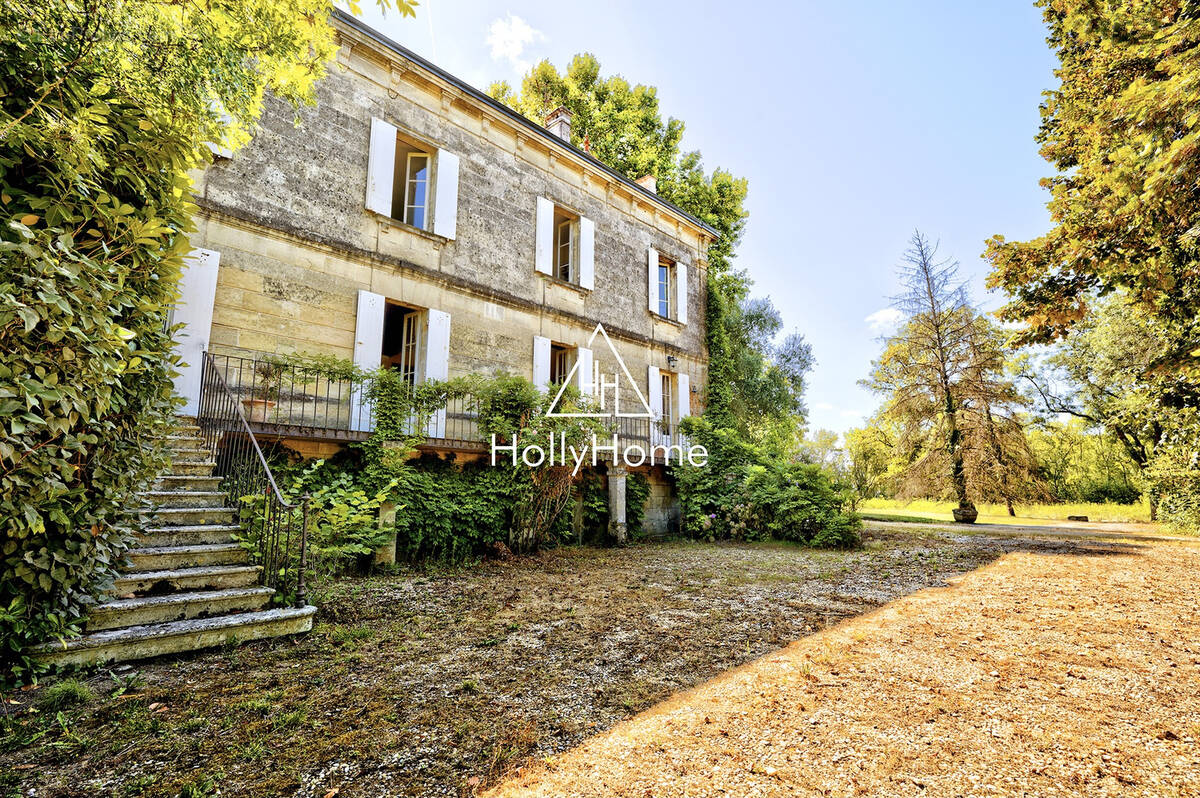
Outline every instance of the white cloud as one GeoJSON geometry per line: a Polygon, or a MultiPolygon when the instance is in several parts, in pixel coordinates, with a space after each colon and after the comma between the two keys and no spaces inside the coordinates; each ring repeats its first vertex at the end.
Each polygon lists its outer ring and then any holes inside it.
{"type": "Polygon", "coordinates": [[[498,61],[507,61],[515,73],[524,74],[531,66],[530,62],[523,57],[528,46],[537,42],[545,41],[546,37],[542,32],[534,28],[521,18],[510,13],[506,18],[498,18],[491,23],[486,41],[490,49],[492,59],[498,61]]]}
{"type": "Polygon", "coordinates": [[[864,318],[870,330],[877,334],[885,334],[894,330],[903,318],[903,313],[898,309],[889,307],[877,311],[864,318]]]}
{"type": "Polygon", "coordinates": [[[826,411],[831,411],[835,409],[835,407],[833,404],[826,402],[817,402],[812,405],[813,410],[826,411]]]}

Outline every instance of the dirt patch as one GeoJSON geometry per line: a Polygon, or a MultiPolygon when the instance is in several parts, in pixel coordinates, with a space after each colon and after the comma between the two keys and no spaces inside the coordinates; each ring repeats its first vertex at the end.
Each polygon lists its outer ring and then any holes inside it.
{"type": "Polygon", "coordinates": [[[1200,794],[1200,615],[1195,598],[1200,547],[1167,543],[1138,544],[1095,542],[1045,556],[1043,552],[1016,552],[943,588],[926,591],[803,640],[668,701],[551,762],[543,762],[490,794],[492,798],[567,796],[822,795],[939,796],[1194,796],[1200,794]]]}
{"type": "Polygon", "coordinates": [[[339,583],[323,604],[316,628],[305,637],[161,659],[131,669],[93,675],[87,682],[100,699],[62,713],[24,713],[4,722],[0,753],[0,788],[35,796],[160,796],[220,794],[224,796],[464,796],[495,783],[518,766],[545,761],[668,697],[824,628],[1016,551],[1071,552],[1088,547],[1087,542],[1001,539],[910,529],[869,531],[865,550],[850,552],[813,551],[784,545],[659,544],[619,550],[572,548],[458,570],[413,572],[339,583]]]}

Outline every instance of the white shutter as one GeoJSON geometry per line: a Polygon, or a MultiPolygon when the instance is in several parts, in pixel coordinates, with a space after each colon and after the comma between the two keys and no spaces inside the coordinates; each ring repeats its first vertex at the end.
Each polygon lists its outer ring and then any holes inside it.
{"type": "Polygon", "coordinates": [[[179,412],[188,417],[198,413],[202,373],[203,353],[208,351],[220,257],[219,252],[203,249],[194,249],[184,260],[178,287],[180,296],[171,310],[169,323],[182,325],[174,334],[174,350],[181,360],[174,382],[175,392],[187,401],[179,412]]]}
{"type": "Polygon", "coordinates": [[[653,247],[649,247],[647,255],[648,275],[648,309],[652,312],[657,313],[658,307],[658,262],[659,258],[657,250],[653,247]]]}
{"type": "Polygon", "coordinates": [[[576,351],[577,384],[582,395],[591,397],[594,393],[593,354],[591,350],[580,346],[576,351]]]}
{"type": "Polygon", "coordinates": [[[551,339],[541,336],[533,336],[533,359],[532,382],[540,391],[545,391],[550,384],[551,339]]]}
{"type": "Polygon", "coordinates": [[[687,264],[681,262],[677,262],[675,267],[677,288],[676,293],[677,315],[677,321],[681,324],[688,324],[688,271],[687,264]]]}
{"type": "Polygon", "coordinates": [[[544,197],[538,197],[536,207],[536,218],[535,265],[536,271],[548,275],[553,273],[552,268],[554,205],[552,201],[544,197]]]}
{"type": "Polygon", "coordinates": [[[690,392],[690,378],[688,374],[678,373],[676,379],[677,383],[678,405],[678,418],[681,420],[691,415],[690,392]]]}
{"type": "MultiPolygon", "coordinates": [[[[358,290],[355,339],[353,355],[354,363],[359,369],[370,372],[378,370],[381,365],[386,300],[384,296],[365,290],[358,290]]],[[[373,418],[362,387],[355,389],[355,397],[351,404],[351,428],[357,431],[370,431],[373,427],[373,418]]]]}
{"type": "Polygon", "coordinates": [[[394,126],[378,118],[372,118],[371,124],[366,199],[366,208],[388,217],[392,216],[393,186],[397,138],[397,131],[394,126]]]}
{"type": "Polygon", "coordinates": [[[651,365],[647,367],[648,377],[648,390],[646,394],[651,413],[649,436],[651,445],[655,445],[661,443],[663,435],[659,423],[662,419],[662,389],[660,373],[658,367],[651,365]]]}
{"type": "Polygon", "coordinates": [[[579,221],[579,262],[580,286],[585,289],[590,290],[594,289],[595,245],[595,226],[593,221],[585,217],[581,217],[579,221]]]}
{"type": "MultiPolygon", "coordinates": [[[[426,344],[424,377],[426,381],[444,381],[448,379],[449,369],[450,313],[430,308],[426,313],[426,344]]],[[[428,423],[427,434],[430,438],[444,438],[446,434],[446,409],[442,408],[433,413],[428,423]]]]}
{"type": "Polygon", "coordinates": [[[436,168],[436,183],[434,197],[434,216],[433,233],[453,240],[456,236],[456,225],[458,206],[459,156],[445,150],[438,150],[436,168]]]}

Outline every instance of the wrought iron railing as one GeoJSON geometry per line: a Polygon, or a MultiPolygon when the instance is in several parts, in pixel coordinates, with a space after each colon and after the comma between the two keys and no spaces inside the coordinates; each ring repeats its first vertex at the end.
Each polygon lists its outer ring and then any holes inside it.
{"type": "MultiPolygon", "coordinates": [[[[242,405],[248,425],[260,438],[321,435],[335,439],[361,438],[374,430],[375,421],[366,388],[360,382],[335,377],[299,363],[294,364],[263,357],[248,357],[207,353],[206,366],[219,374],[223,385],[238,404],[242,405]]],[[[443,406],[419,421],[415,415],[405,434],[423,437],[428,445],[452,449],[475,450],[486,449],[486,442],[480,431],[476,397],[454,395],[443,406]]],[[[686,445],[679,433],[678,425],[641,417],[611,417],[605,424],[609,434],[616,433],[622,442],[643,447],[648,453],[652,446],[686,445]]]]}
{"type": "Polygon", "coordinates": [[[306,605],[305,573],[307,568],[309,505],[308,495],[290,503],[281,491],[244,412],[242,402],[231,388],[221,368],[217,367],[212,353],[204,353],[197,423],[216,464],[215,474],[222,478],[222,487],[231,506],[237,509],[239,517],[252,516],[243,521],[255,563],[262,567],[261,582],[277,590],[277,595],[300,606],[306,605]],[[261,501],[245,502],[245,497],[262,497],[261,501]]]}
{"type": "MultiPolygon", "coordinates": [[[[301,364],[283,363],[265,359],[208,353],[207,358],[212,368],[219,371],[230,392],[243,405],[249,425],[261,435],[285,436],[290,432],[305,430],[346,437],[373,432],[375,421],[365,387],[360,382],[332,377],[301,364]]],[[[415,417],[407,434],[422,434],[429,442],[443,446],[463,448],[482,448],[482,442],[474,398],[457,395],[449,399],[444,407],[433,412],[422,426],[415,417]]]]}

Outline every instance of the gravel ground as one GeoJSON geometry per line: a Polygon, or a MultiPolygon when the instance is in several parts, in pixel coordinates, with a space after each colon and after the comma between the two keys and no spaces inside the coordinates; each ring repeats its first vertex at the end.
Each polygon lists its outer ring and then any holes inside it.
{"type": "Polygon", "coordinates": [[[1053,553],[1023,550],[962,578],[949,587],[924,591],[805,639],[670,700],[553,761],[533,765],[490,794],[494,798],[522,796],[889,796],[1200,796],[1200,611],[1196,602],[1200,546],[1174,543],[1079,542],[1053,553]]]}
{"type": "MultiPolygon", "coordinates": [[[[1032,557],[1031,562],[1141,562],[1132,558],[1095,559],[1086,541],[963,536],[942,530],[868,529],[866,548],[853,552],[815,551],[784,545],[657,544],[614,550],[571,548],[460,569],[412,571],[340,582],[322,602],[316,629],[307,636],[162,659],[85,677],[96,698],[62,712],[29,712],[46,687],[17,694],[0,731],[0,793],[36,796],[368,796],[451,796],[475,794],[522,768],[528,771],[676,693],[808,636],[808,645],[827,645],[811,634],[1017,551],[1068,555],[1061,558],[1032,557]]],[[[977,605],[972,612],[976,631],[989,628],[978,620],[1007,617],[977,605]]],[[[926,632],[905,626],[909,649],[929,643],[926,632]]],[[[1177,655],[1184,670],[1195,665],[1177,655]]]]}

